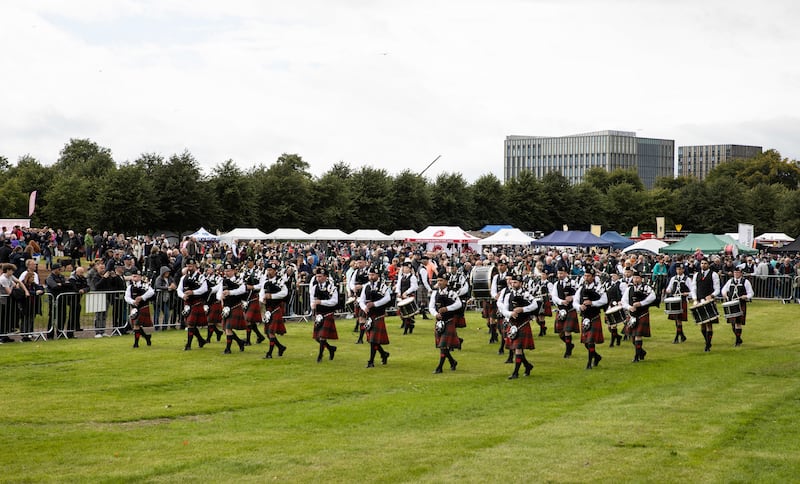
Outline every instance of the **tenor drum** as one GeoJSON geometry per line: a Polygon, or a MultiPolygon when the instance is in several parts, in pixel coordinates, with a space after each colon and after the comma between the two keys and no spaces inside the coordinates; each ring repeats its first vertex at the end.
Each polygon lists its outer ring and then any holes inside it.
{"type": "Polygon", "coordinates": [[[735,299],[730,301],[723,303],[723,308],[724,314],[726,319],[731,319],[740,317],[743,315],[743,311],[741,303],[739,299],[735,299]]]}
{"type": "Polygon", "coordinates": [[[690,309],[696,324],[703,324],[718,320],[719,316],[718,310],[715,302],[712,300],[693,305],[690,309]]]}
{"type": "Polygon", "coordinates": [[[624,324],[627,318],[627,312],[622,305],[618,305],[609,308],[605,311],[606,319],[606,323],[609,325],[624,324]]]}
{"type": "Polygon", "coordinates": [[[353,297],[348,298],[345,303],[345,311],[351,313],[355,312],[355,306],[357,299],[354,295],[353,297]]]}
{"type": "Polygon", "coordinates": [[[682,314],[682,296],[675,296],[673,297],[669,297],[664,299],[665,307],[665,311],[666,315],[678,315],[682,314]]]}
{"type": "Polygon", "coordinates": [[[494,275],[499,274],[495,266],[479,266],[472,269],[471,278],[472,297],[477,300],[491,299],[491,284],[494,275]]]}
{"type": "Polygon", "coordinates": [[[406,298],[397,303],[397,308],[399,313],[402,318],[410,318],[415,315],[419,311],[419,307],[415,298],[406,298]]]}

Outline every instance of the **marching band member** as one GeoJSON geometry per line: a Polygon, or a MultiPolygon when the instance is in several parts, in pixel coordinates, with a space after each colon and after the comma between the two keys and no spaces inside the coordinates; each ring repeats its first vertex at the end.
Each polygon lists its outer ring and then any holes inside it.
{"type": "Polygon", "coordinates": [[[629,335],[633,340],[635,348],[635,358],[631,361],[635,363],[644,360],[646,352],[643,348],[643,343],[642,338],[651,336],[650,328],[649,307],[656,299],[656,295],[650,286],[643,283],[639,271],[633,270],[632,275],[633,284],[629,285],[622,297],[622,304],[625,309],[629,311],[630,317],[626,330],[629,335]]]}
{"type": "Polygon", "coordinates": [[[553,286],[551,294],[551,298],[558,308],[558,313],[555,324],[555,332],[559,334],[560,339],[564,342],[566,348],[564,358],[571,357],[574,346],[572,339],[571,333],[580,331],[577,316],[577,312],[573,306],[573,302],[576,289],[572,281],[568,275],[566,265],[559,265],[557,272],[558,281],[553,286]]]}
{"type": "Polygon", "coordinates": [[[282,335],[286,334],[286,329],[284,321],[284,301],[288,293],[288,288],[278,273],[279,265],[275,262],[271,262],[266,266],[265,277],[259,295],[259,300],[263,302],[265,306],[264,321],[264,330],[266,335],[269,340],[269,349],[265,355],[265,359],[271,359],[274,348],[278,346],[278,357],[282,356],[286,350],[286,346],[282,345],[277,339],[277,335],[282,335]]]}
{"type": "MultiPolygon", "coordinates": [[[[467,300],[469,299],[470,289],[469,281],[461,270],[455,264],[451,264],[449,268],[448,279],[448,287],[455,292],[461,301],[462,305],[456,312],[453,319],[456,328],[466,328],[465,312],[467,300]]],[[[459,345],[455,348],[461,350],[463,342],[463,338],[459,338],[459,345]]]]}
{"type": "MultiPolygon", "coordinates": [[[[704,257],[700,263],[700,270],[694,276],[691,287],[691,295],[696,304],[706,301],[713,301],[716,297],[720,295],[720,282],[719,275],[710,269],[708,259],[704,257]]],[[[705,352],[710,352],[713,335],[713,324],[719,324],[718,317],[712,320],[701,324],[701,331],[705,340],[705,352]]]]}
{"type": "Polygon", "coordinates": [[[676,334],[672,344],[686,341],[686,337],[683,330],[683,322],[688,320],[688,297],[691,293],[691,280],[685,276],[685,270],[683,264],[678,264],[675,266],[676,274],[670,280],[666,288],[666,294],[669,296],[681,296],[681,313],[667,315],[667,318],[675,321],[676,334]]]}
{"type": "Polygon", "coordinates": [[[246,266],[242,275],[242,282],[244,283],[247,293],[246,297],[243,301],[245,308],[244,312],[247,323],[245,346],[251,346],[251,333],[255,332],[257,339],[256,343],[260,344],[266,339],[261,333],[258,328],[258,324],[262,322],[262,318],[259,301],[259,295],[264,281],[264,277],[259,269],[255,266],[255,262],[252,256],[246,257],[246,266]]]}
{"type": "Polygon", "coordinates": [[[538,281],[535,277],[531,277],[530,288],[531,293],[535,296],[542,297],[543,303],[538,309],[535,317],[540,329],[538,336],[545,336],[547,329],[545,317],[552,316],[552,304],[550,298],[550,294],[553,288],[553,284],[549,281],[547,272],[541,271],[538,275],[538,281]]]}
{"type": "Polygon", "coordinates": [[[488,323],[490,331],[490,343],[500,341],[499,355],[505,354],[505,340],[503,336],[503,316],[498,312],[497,301],[502,290],[508,287],[508,283],[507,279],[512,274],[508,270],[507,261],[504,259],[500,259],[497,265],[498,269],[498,273],[493,276],[490,287],[490,295],[493,299],[487,302],[490,306],[488,314],[489,318],[488,323]]]}
{"type": "Polygon", "coordinates": [[[222,354],[231,354],[231,346],[233,341],[237,342],[240,352],[244,351],[245,343],[233,330],[245,330],[248,326],[248,322],[246,321],[242,305],[246,296],[246,285],[241,280],[237,278],[236,269],[232,262],[228,262],[224,264],[224,277],[217,286],[217,298],[223,307],[221,313],[224,322],[226,338],[226,347],[222,354]]]}
{"type": "MultiPolygon", "coordinates": [[[[368,273],[366,267],[366,261],[362,256],[357,256],[356,264],[356,268],[348,281],[348,288],[350,297],[357,297],[361,294],[363,287],[369,280],[368,273]]],[[[357,305],[355,305],[354,315],[356,320],[353,332],[359,331],[359,336],[356,344],[363,344],[364,329],[363,326],[366,320],[365,312],[357,305]]]]}
{"type": "Polygon", "coordinates": [[[323,352],[327,348],[329,351],[329,359],[333,360],[337,347],[329,344],[327,340],[334,340],[338,339],[338,335],[334,318],[334,312],[337,305],[339,296],[336,286],[329,278],[329,273],[327,268],[323,267],[318,267],[316,271],[315,281],[311,286],[312,309],[315,316],[315,321],[312,338],[319,343],[319,351],[317,359],[318,364],[322,361],[323,352]]]}
{"type": "Polygon", "coordinates": [[[742,277],[742,267],[736,267],[733,271],[733,277],[726,282],[722,289],[723,298],[727,301],[738,300],[741,308],[741,315],[733,318],[726,318],[727,323],[731,325],[736,338],[735,345],[737,347],[741,346],[742,342],[741,336],[742,332],[742,326],[746,325],[747,302],[752,301],[754,293],[751,283],[742,277]]]}
{"type": "Polygon", "coordinates": [[[602,358],[600,354],[596,352],[596,344],[604,343],[604,338],[601,315],[601,309],[608,304],[608,297],[602,285],[595,282],[595,275],[594,268],[587,264],[584,275],[584,281],[577,290],[573,302],[573,307],[582,315],[581,336],[581,341],[585,346],[588,352],[587,370],[597,366],[602,358]]]}
{"type": "Polygon", "coordinates": [[[450,353],[450,349],[459,345],[459,340],[456,327],[452,319],[455,313],[461,306],[461,301],[455,293],[447,288],[448,280],[446,274],[440,274],[430,296],[428,308],[431,314],[435,314],[436,321],[435,328],[435,345],[440,351],[440,358],[438,366],[434,369],[434,374],[442,373],[442,369],[445,359],[449,361],[451,370],[455,371],[458,363],[450,353]]]}
{"type": "Polygon", "coordinates": [[[431,286],[432,276],[429,272],[427,267],[430,261],[430,256],[425,253],[421,255],[421,259],[418,265],[417,274],[416,274],[418,282],[418,303],[420,308],[420,312],[424,320],[428,319],[426,311],[427,312],[430,302],[430,295],[433,290],[431,286]]]}
{"type": "Polygon", "coordinates": [[[222,305],[217,296],[222,279],[217,275],[213,264],[209,264],[206,268],[205,276],[209,289],[206,300],[206,314],[208,325],[206,341],[210,342],[213,334],[216,334],[217,341],[220,341],[223,331],[219,329],[218,325],[222,325],[222,305]]]}
{"type": "Polygon", "coordinates": [[[140,337],[144,336],[147,346],[151,346],[151,335],[145,332],[142,328],[147,328],[152,332],[153,324],[150,314],[149,301],[156,293],[151,286],[142,281],[141,271],[135,269],[132,273],[131,282],[126,289],[124,300],[131,306],[130,319],[131,317],[134,333],[134,341],[133,348],[138,348],[140,337]]]}
{"type": "MultiPolygon", "coordinates": [[[[628,285],[625,280],[621,279],[617,272],[612,272],[610,275],[610,279],[605,291],[608,301],[609,307],[613,307],[617,306],[621,303],[622,297],[627,289],[628,285]]],[[[606,323],[609,329],[611,336],[611,340],[610,347],[621,346],[622,337],[618,332],[617,323],[611,323],[606,315],[606,323]]]]}
{"type": "MultiPolygon", "coordinates": [[[[398,298],[398,302],[403,299],[411,298],[415,297],[418,289],[417,278],[413,273],[413,267],[411,261],[403,262],[401,276],[397,280],[395,290],[398,298]]],[[[402,327],[404,330],[403,334],[413,334],[413,330],[415,325],[415,321],[413,315],[409,318],[401,317],[402,327]]]]}
{"type": "Polygon", "coordinates": [[[381,345],[389,345],[389,340],[385,322],[385,316],[386,308],[391,300],[391,293],[386,285],[380,281],[380,267],[372,266],[368,272],[368,282],[362,288],[358,303],[366,317],[365,325],[367,341],[370,345],[370,357],[366,367],[373,368],[376,352],[380,352],[382,364],[386,365],[390,353],[383,349],[381,345]]]}
{"type": "Polygon", "coordinates": [[[534,365],[528,361],[524,353],[526,349],[531,350],[535,349],[534,341],[530,323],[538,307],[537,302],[528,290],[523,288],[521,275],[517,274],[512,277],[508,287],[502,293],[501,298],[497,301],[498,309],[509,323],[508,338],[508,348],[515,353],[515,367],[508,379],[518,379],[520,366],[524,364],[525,368],[524,376],[529,376],[534,365]]]}
{"type": "Polygon", "coordinates": [[[204,295],[208,292],[208,288],[205,278],[197,269],[197,261],[193,258],[186,259],[186,273],[181,277],[177,291],[178,296],[184,301],[184,307],[185,321],[188,328],[187,342],[184,351],[191,350],[191,346],[193,337],[197,338],[199,347],[202,348],[207,342],[201,336],[198,326],[204,326],[208,323],[203,306],[205,301],[204,295]]]}

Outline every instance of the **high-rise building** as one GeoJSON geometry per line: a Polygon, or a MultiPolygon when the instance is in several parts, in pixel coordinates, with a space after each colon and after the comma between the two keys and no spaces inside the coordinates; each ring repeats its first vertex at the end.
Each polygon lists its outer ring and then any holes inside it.
{"type": "Polygon", "coordinates": [[[758,146],[732,145],[701,145],[697,146],[680,146],[678,149],[678,174],[682,176],[693,176],[701,180],[705,179],[710,171],[717,166],[723,163],[736,159],[746,159],[754,157],[762,153],[762,147],[758,146]]]}
{"type": "Polygon", "coordinates": [[[610,172],[616,169],[632,169],[636,170],[645,187],[652,188],[658,177],[674,177],[674,140],[637,137],[634,132],[612,131],[611,130],[557,137],[523,136],[507,136],[505,140],[504,165],[504,180],[507,181],[516,177],[521,171],[531,171],[537,178],[541,178],[550,171],[558,171],[573,184],[581,183],[585,172],[591,168],[600,167],[610,172]]]}

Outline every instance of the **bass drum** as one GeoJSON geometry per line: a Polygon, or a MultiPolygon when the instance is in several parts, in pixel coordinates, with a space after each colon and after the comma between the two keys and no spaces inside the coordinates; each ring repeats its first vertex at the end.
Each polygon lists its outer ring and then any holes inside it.
{"type": "Polygon", "coordinates": [[[484,300],[491,299],[491,285],[494,275],[499,274],[495,266],[479,266],[473,268],[471,272],[471,294],[473,299],[478,300],[484,300]]]}

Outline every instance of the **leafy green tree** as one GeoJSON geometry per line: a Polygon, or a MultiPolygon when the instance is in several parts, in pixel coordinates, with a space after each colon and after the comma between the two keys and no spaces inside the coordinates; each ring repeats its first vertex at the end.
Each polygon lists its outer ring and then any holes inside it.
{"type": "Polygon", "coordinates": [[[133,163],[123,165],[114,171],[107,174],[95,186],[98,207],[96,220],[93,226],[101,227],[105,230],[127,233],[146,233],[158,228],[154,223],[157,219],[157,208],[153,201],[155,197],[155,190],[152,178],[146,176],[146,169],[140,164],[133,163]]]}
{"type": "Polygon", "coordinates": [[[41,209],[41,222],[46,225],[81,231],[90,226],[96,226],[96,186],[97,180],[92,180],[74,173],[69,175],[56,177],[44,197],[46,202],[41,209]]]}
{"type": "Polygon", "coordinates": [[[313,216],[309,209],[313,201],[312,196],[312,178],[308,170],[309,166],[298,154],[283,154],[268,168],[260,166],[253,172],[254,178],[254,188],[256,192],[258,225],[262,230],[271,231],[281,227],[286,227],[306,229],[313,216]]]}
{"type": "Polygon", "coordinates": [[[154,193],[153,200],[157,215],[153,225],[160,229],[167,228],[182,233],[193,231],[206,223],[208,212],[216,202],[210,195],[211,191],[205,182],[197,162],[191,153],[184,151],[181,155],[173,154],[166,163],[157,164],[154,159],[149,159],[150,163],[141,159],[136,161],[145,165],[145,172],[152,173],[154,193]]]}
{"type": "Polygon", "coordinates": [[[610,186],[623,184],[627,184],[634,190],[638,192],[644,191],[645,188],[636,170],[634,169],[617,169],[612,171],[609,175],[608,181],[610,186]]]}
{"type": "Polygon", "coordinates": [[[642,228],[655,227],[656,221],[656,217],[665,217],[665,227],[672,227],[674,223],[672,216],[672,212],[674,208],[675,197],[673,191],[663,188],[654,188],[648,192],[645,192],[643,212],[639,224],[642,228]]]}
{"type": "Polygon", "coordinates": [[[609,221],[608,226],[610,230],[614,230],[620,232],[628,232],[634,227],[646,222],[642,217],[642,213],[644,209],[646,195],[644,192],[636,190],[635,187],[627,183],[620,183],[610,187],[606,195],[607,199],[609,214],[609,221]]]}
{"type": "Polygon", "coordinates": [[[594,188],[602,193],[606,193],[611,184],[609,172],[605,168],[599,167],[593,167],[584,172],[582,184],[593,187],[594,188]]]}
{"type": "Polygon", "coordinates": [[[593,186],[585,183],[577,184],[573,189],[574,197],[576,208],[573,220],[570,224],[574,229],[589,230],[592,224],[600,225],[605,229],[608,223],[607,219],[608,205],[606,196],[600,190],[593,186]]]}
{"type": "Polygon", "coordinates": [[[691,183],[692,183],[698,180],[695,177],[685,176],[679,176],[675,178],[667,177],[661,177],[657,178],[655,183],[654,188],[660,188],[672,191],[676,191],[691,183]]]}
{"type": "Polygon", "coordinates": [[[313,183],[313,212],[315,216],[309,223],[309,230],[315,230],[321,228],[338,228],[348,233],[356,230],[356,215],[354,195],[351,190],[352,180],[352,170],[347,163],[341,161],[336,163],[325,173],[313,183]]]}
{"type": "MultiPolygon", "coordinates": [[[[508,218],[497,218],[496,223],[508,223],[521,230],[527,231],[542,230],[549,230],[547,223],[549,216],[545,207],[542,184],[530,171],[522,171],[519,175],[506,183],[505,190],[508,209],[506,213],[508,218]]],[[[476,197],[476,204],[492,202],[476,197]]]]}
{"type": "Polygon", "coordinates": [[[573,222],[576,209],[576,205],[574,197],[573,188],[570,184],[567,178],[562,175],[559,171],[551,171],[542,176],[542,182],[543,204],[548,216],[543,222],[542,230],[546,233],[552,232],[554,230],[561,230],[564,224],[570,225],[573,222]]]}
{"type": "Polygon", "coordinates": [[[362,167],[361,169],[353,173],[350,179],[350,192],[353,198],[356,222],[359,228],[377,229],[385,232],[394,230],[394,218],[392,212],[392,189],[393,183],[386,170],[369,167],[362,167]]]}
{"type": "Polygon", "coordinates": [[[61,151],[59,158],[53,166],[54,170],[58,173],[67,175],[74,174],[88,178],[100,178],[116,167],[110,149],[100,146],[96,143],[88,139],[71,139],[64,147],[61,151]]]}
{"type": "Polygon", "coordinates": [[[776,230],[787,234],[795,238],[800,237],[800,217],[797,216],[800,211],[800,190],[787,190],[781,193],[780,198],[776,204],[776,211],[775,215],[776,219],[776,230]]]}
{"type": "Polygon", "coordinates": [[[255,209],[256,205],[255,192],[251,177],[246,176],[244,172],[229,159],[213,169],[209,183],[216,203],[209,214],[213,227],[217,227],[224,231],[229,231],[237,227],[252,226],[255,221],[255,209]]]}
{"type": "Polygon", "coordinates": [[[5,218],[26,218],[28,215],[28,201],[29,193],[25,193],[20,186],[20,179],[13,177],[5,177],[0,180],[0,200],[3,200],[0,204],[0,217],[5,218]]]}
{"type": "Polygon", "coordinates": [[[734,204],[743,199],[745,192],[744,187],[733,179],[721,178],[708,180],[706,195],[706,210],[702,213],[704,231],[708,232],[717,233],[733,232],[737,229],[739,221],[733,216],[735,207],[734,204]]]}
{"type": "Polygon", "coordinates": [[[784,192],[790,191],[784,185],[778,184],[767,185],[761,184],[743,191],[743,198],[729,200],[730,218],[736,218],[736,222],[753,221],[756,233],[774,231],[777,224],[777,214],[779,206],[779,201],[785,198],[784,192]]]}
{"type": "MultiPolygon", "coordinates": [[[[489,224],[502,224],[511,223],[511,215],[507,199],[506,186],[493,174],[485,174],[476,180],[469,188],[471,192],[474,209],[473,215],[475,227],[479,228],[489,224]]],[[[533,177],[526,177],[527,180],[533,177]]]]}
{"type": "Polygon", "coordinates": [[[780,184],[789,189],[798,189],[800,185],[800,169],[797,164],[786,159],[782,159],[780,153],[774,149],[770,149],[753,158],[747,159],[736,159],[719,165],[709,173],[707,178],[709,182],[719,178],[727,178],[736,180],[751,188],[761,184],[769,185],[774,184],[780,184]]]}
{"type": "Polygon", "coordinates": [[[439,225],[455,225],[467,230],[477,228],[472,215],[474,209],[473,202],[467,189],[467,184],[461,173],[443,173],[438,175],[433,186],[432,201],[432,223],[439,225]]]}
{"type": "Polygon", "coordinates": [[[427,179],[406,168],[392,180],[391,197],[391,203],[394,225],[398,229],[410,229],[419,231],[430,225],[432,206],[432,189],[427,179]]]}

